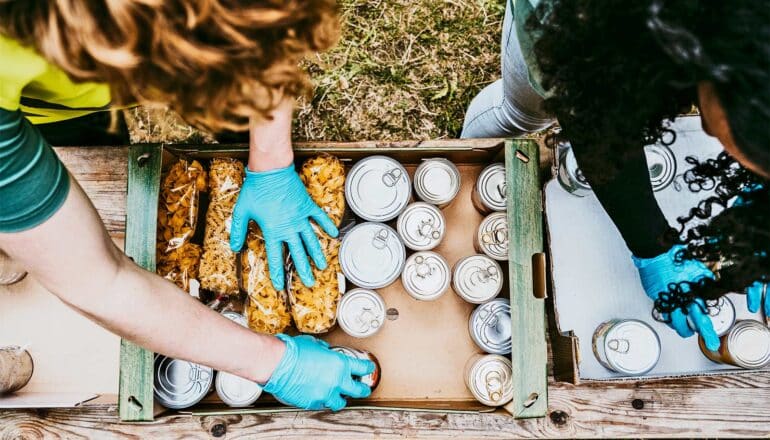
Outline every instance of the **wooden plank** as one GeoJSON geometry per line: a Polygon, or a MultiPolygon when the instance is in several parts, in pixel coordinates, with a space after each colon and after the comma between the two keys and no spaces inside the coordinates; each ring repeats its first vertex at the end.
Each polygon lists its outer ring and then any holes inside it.
{"type": "Polygon", "coordinates": [[[545,437],[575,438],[662,437],[670,438],[715,437],[741,438],[768,436],[767,415],[770,411],[770,373],[646,382],[616,383],[610,386],[598,385],[574,386],[562,383],[551,383],[548,418],[516,420],[505,414],[441,414],[417,412],[355,410],[338,413],[320,412],[190,417],[182,415],[164,416],[149,424],[119,424],[114,405],[87,406],[69,410],[25,410],[0,412],[0,438],[235,438],[291,440],[296,438],[333,439],[345,438],[368,439],[412,438],[417,439],[456,438],[465,439],[497,439],[545,437]]]}
{"type": "MultiPolygon", "coordinates": [[[[128,187],[127,205],[130,209],[126,217],[126,232],[125,253],[134,260],[136,264],[152,272],[155,272],[157,211],[161,166],[161,148],[156,145],[137,145],[130,147],[128,157],[128,179],[131,183],[128,187]]],[[[121,343],[119,390],[119,418],[124,421],[148,421],[153,419],[153,353],[122,338],[121,343]]]]}
{"type": "Polygon", "coordinates": [[[508,141],[506,148],[506,161],[508,197],[509,239],[509,271],[511,296],[513,384],[514,392],[513,402],[505,407],[517,418],[538,417],[545,416],[547,408],[547,350],[544,299],[535,297],[536,287],[533,266],[533,255],[543,253],[542,199],[539,175],[539,158],[538,145],[533,140],[508,141]]]}

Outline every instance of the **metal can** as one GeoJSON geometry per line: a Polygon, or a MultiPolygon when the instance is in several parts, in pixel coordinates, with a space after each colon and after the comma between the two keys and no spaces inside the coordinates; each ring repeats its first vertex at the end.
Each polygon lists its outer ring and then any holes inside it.
{"type": "Polygon", "coordinates": [[[715,352],[708,350],[702,337],[698,338],[701,350],[706,357],[715,362],[732,365],[746,369],[756,369],[764,367],[770,364],[770,329],[761,323],[753,320],[738,320],[729,332],[720,337],[720,349],[715,352]]]}
{"type": "Polygon", "coordinates": [[[616,320],[608,321],[602,324],[595,330],[592,342],[594,354],[599,362],[608,369],[626,375],[642,375],[653,369],[659,360],[661,349],[659,338],[655,331],[648,325],[642,321],[630,319],[626,320],[616,320]]]}
{"type": "Polygon", "coordinates": [[[0,249],[0,285],[9,285],[14,284],[22,280],[28,274],[6,254],[0,249]]]}
{"type": "Polygon", "coordinates": [[[501,267],[496,261],[485,255],[478,254],[462,258],[455,265],[453,269],[452,284],[455,293],[466,301],[473,304],[483,304],[495,298],[501,292],[503,285],[503,275],[501,267]]]}
{"type": "MultiPolygon", "coordinates": [[[[736,319],[736,311],[733,302],[725,296],[719,298],[714,305],[708,305],[706,309],[713,326],[715,333],[720,337],[728,333],[735,323],[736,319]]],[[[695,331],[696,328],[689,315],[688,314],[687,319],[688,326],[695,331]]]]}
{"type": "Polygon", "coordinates": [[[337,309],[337,321],[340,328],[348,335],[358,338],[365,338],[373,335],[378,332],[384,323],[386,316],[386,306],[381,296],[374,291],[362,288],[358,288],[345,293],[342,297],[337,309]]]}
{"type": "Polygon", "coordinates": [[[21,389],[29,382],[33,374],[34,368],[34,362],[29,352],[23,348],[16,346],[8,346],[4,347],[0,347],[0,395],[12,393],[21,389]]]}
{"type": "Polygon", "coordinates": [[[563,142],[558,145],[557,150],[558,165],[557,172],[557,180],[564,189],[571,194],[579,197],[583,197],[590,194],[592,190],[585,177],[579,167],[573,151],[569,143],[563,142]]]}
{"type": "Polygon", "coordinates": [[[479,348],[488,353],[501,355],[511,353],[512,343],[512,332],[511,309],[509,300],[504,298],[498,298],[478,306],[472,313],[469,322],[469,328],[470,336],[479,348]]]}
{"type": "Polygon", "coordinates": [[[653,190],[657,192],[662,190],[669,186],[675,179],[677,170],[677,163],[675,155],[669,147],[661,144],[651,145],[645,147],[645,155],[651,182],[653,190]]]}
{"type": "Polygon", "coordinates": [[[412,250],[419,251],[429,250],[435,248],[442,240],[446,230],[446,224],[444,216],[439,209],[430,204],[422,202],[416,202],[407,206],[404,212],[398,217],[397,226],[398,232],[406,247],[412,250]]]}
{"type": "Polygon", "coordinates": [[[237,408],[250,406],[259,399],[263,390],[261,386],[255,382],[240,377],[226,372],[218,372],[215,381],[215,389],[218,396],[228,406],[237,408]]]}
{"type": "Polygon", "coordinates": [[[407,171],[399,162],[389,157],[378,155],[367,157],[359,161],[350,169],[345,182],[345,194],[348,205],[355,214],[367,221],[384,222],[394,219],[405,209],[411,196],[411,185],[407,171]]]}
{"type": "Polygon", "coordinates": [[[481,222],[477,231],[474,242],[474,246],[477,252],[482,253],[498,261],[508,261],[508,253],[509,239],[507,217],[506,212],[497,212],[489,215],[481,222]]]}
{"type": "Polygon", "coordinates": [[[496,211],[506,211],[507,192],[505,170],[504,164],[500,163],[493,163],[482,170],[477,180],[472,193],[472,200],[473,204],[480,213],[487,214],[496,211]]]}
{"type": "Polygon", "coordinates": [[[461,179],[459,171],[455,165],[447,159],[439,158],[425,159],[417,168],[414,175],[414,186],[415,192],[418,198],[423,201],[443,208],[449,205],[457,195],[460,189],[461,179]]]}
{"type": "Polygon", "coordinates": [[[367,222],[354,226],[343,238],[339,253],[339,260],[343,274],[350,282],[359,287],[371,289],[377,289],[387,286],[396,280],[402,272],[404,266],[406,255],[404,244],[396,231],[384,224],[380,223],[367,222]]]}
{"type": "Polygon", "coordinates": [[[190,407],[201,401],[211,390],[214,380],[214,372],[212,368],[188,361],[172,359],[156,353],[154,363],[154,399],[163,406],[170,409],[182,409],[190,407]]]}
{"type": "Polygon", "coordinates": [[[248,327],[248,321],[246,317],[242,314],[231,310],[227,310],[220,313],[225,317],[234,322],[244,327],[248,327]]]}
{"type": "Polygon", "coordinates": [[[500,355],[489,354],[485,355],[478,354],[471,357],[466,363],[464,374],[466,386],[476,400],[487,406],[496,407],[505,405],[513,399],[512,363],[509,359],[500,355]]]}
{"type": "Polygon", "coordinates": [[[367,351],[343,346],[337,346],[333,347],[330,347],[330,349],[348,356],[354,358],[373,361],[375,368],[374,373],[358,378],[358,380],[368,386],[373,390],[376,389],[380,382],[381,374],[381,367],[377,358],[371,353],[367,351]]]}
{"type": "Polygon", "coordinates": [[[451,275],[449,266],[445,259],[440,255],[431,251],[423,251],[412,254],[406,261],[405,266],[401,277],[403,286],[409,295],[418,300],[427,301],[435,300],[442,296],[449,288],[451,275]]]}

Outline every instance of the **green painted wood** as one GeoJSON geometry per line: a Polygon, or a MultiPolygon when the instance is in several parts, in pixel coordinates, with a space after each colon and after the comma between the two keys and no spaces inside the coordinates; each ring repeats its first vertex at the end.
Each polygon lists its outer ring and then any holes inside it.
{"type": "Polygon", "coordinates": [[[507,142],[505,151],[507,172],[509,236],[509,268],[512,321],[512,355],[514,399],[506,408],[517,418],[544,417],[547,410],[547,349],[544,299],[535,297],[535,284],[533,270],[533,256],[543,252],[543,224],[542,195],[539,174],[539,158],[537,142],[528,140],[514,140],[507,142]]]}
{"type": "MultiPolygon", "coordinates": [[[[161,145],[134,145],[129,148],[128,173],[128,189],[126,215],[125,253],[140,266],[154,273],[156,265],[156,247],[157,209],[160,181],[162,150],[161,145]]],[[[119,416],[122,421],[153,421],[153,353],[125,340],[121,340],[119,388],[119,416]]]]}

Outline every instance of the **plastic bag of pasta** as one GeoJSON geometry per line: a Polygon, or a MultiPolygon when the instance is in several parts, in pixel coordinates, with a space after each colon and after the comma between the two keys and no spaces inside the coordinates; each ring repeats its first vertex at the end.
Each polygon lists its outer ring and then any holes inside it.
{"type": "MultiPolygon", "coordinates": [[[[337,305],[344,287],[340,284],[341,270],[338,259],[340,241],[326,236],[315,227],[319,240],[327,260],[327,268],[322,270],[312,267],[313,275],[316,281],[314,286],[309,288],[304,285],[294,271],[289,270],[289,295],[293,320],[299,332],[316,334],[327,332],[335,325],[337,305]]],[[[344,167],[338,158],[325,154],[307,159],[302,165],[300,176],[311,197],[329,216],[338,227],[341,223],[345,210],[345,199],[344,195],[345,173],[344,167]]]]}
{"type": "Polygon", "coordinates": [[[209,171],[209,205],[206,215],[206,226],[203,247],[203,254],[200,269],[200,278],[201,288],[208,290],[220,295],[233,295],[239,292],[237,272],[237,254],[231,251],[229,242],[230,228],[233,210],[245,175],[244,164],[234,159],[224,158],[214,158],[211,163],[209,171]]]}
{"type": "Polygon", "coordinates": [[[258,227],[251,225],[246,241],[246,245],[241,254],[242,286],[248,297],[246,309],[246,315],[251,329],[257,332],[268,334],[277,334],[285,331],[291,325],[291,316],[286,291],[276,291],[273,287],[268,271],[266,247],[258,227]]]}
{"type": "Polygon", "coordinates": [[[157,254],[157,273],[173,282],[181,288],[190,292],[190,281],[197,278],[201,255],[201,250],[199,246],[190,242],[195,233],[198,215],[200,193],[207,190],[207,176],[203,167],[199,162],[180,159],[166,173],[163,178],[160,191],[158,209],[157,254]]]}

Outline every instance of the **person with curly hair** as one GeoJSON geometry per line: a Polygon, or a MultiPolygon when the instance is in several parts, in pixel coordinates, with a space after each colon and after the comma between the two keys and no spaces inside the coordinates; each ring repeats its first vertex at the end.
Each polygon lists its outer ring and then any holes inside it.
{"type": "Polygon", "coordinates": [[[250,219],[258,222],[266,241],[271,279],[277,291],[284,288],[283,249],[286,244],[302,281],[308,285],[314,284],[308,253],[318,268],[326,268],[326,260],[310,222],[315,221],[329,236],[339,233],[327,215],[311,200],[294,168],[290,133],[294,97],[307,91],[309,83],[297,64],[304,55],[330,47],[338,37],[337,9],[333,0],[0,0],[0,247],[62,301],[109,330],[154,352],[206,365],[258,382],[281,402],[304,408],[341,410],[346,404],[345,397],[366,398],[372,390],[353,378],[373,372],[374,365],[329,350],[328,345],[309,336],[262,336],[227,320],[164,279],[138,267],[113,244],[87,196],[59,160],[49,144],[74,145],[128,143],[124,125],[111,132],[103,110],[147,103],[167,104],[189,123],[215,132],[250,130],[250,147],[247,175],[233,214],[230,245],[235,252],[242,246],[250,219]]]}
{"type": "Polygon", "coordinates": [[[663,318],[684,338],[699,332],[709,349],[719,348],[719,341],[705,312],[706,304],[729,292],[747,292],[748,309],[770,315],[770,300],[765,292],[770,278],[770,130],[770,9],[765,2],[746,0],[725,3],[696,0],[650,0],[627,2],[615,0],[509,0],[503,30],[502,79],[485,88],[472,102],[466,114],[462,137],[499,137],[540,130],[559,120],[561,140],[569,141],[586,179],[625,240],[646,292],[663,318]],[[699,109],[704,130],[721,142],[727,152],[703,162],[687,158],[692,167],[683,177],[691,191],[715,191],[678,220],[679,230],[670,227],[653,196],[643,146],[660,141],[667,123],[696,104],[699,109]]]}

